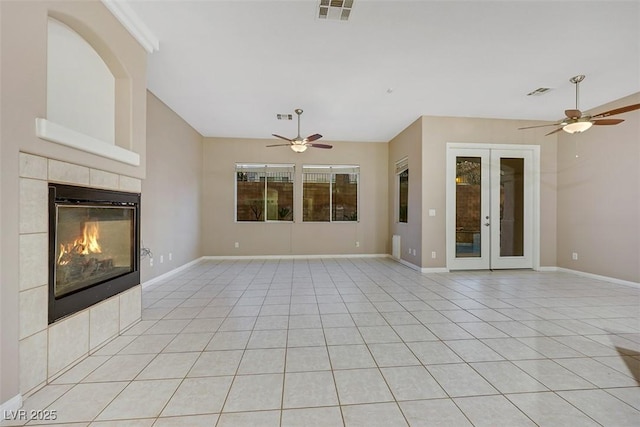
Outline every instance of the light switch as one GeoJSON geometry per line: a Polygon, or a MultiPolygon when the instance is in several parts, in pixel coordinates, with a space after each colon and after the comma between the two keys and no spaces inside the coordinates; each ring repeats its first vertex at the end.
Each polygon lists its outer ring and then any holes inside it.
{"type": "Polygon", "coordinates": [[[428,212],[430,217],[435,217],[436,215],[436,210],[434,209],[429,209],[429,211],[428,212]]]}

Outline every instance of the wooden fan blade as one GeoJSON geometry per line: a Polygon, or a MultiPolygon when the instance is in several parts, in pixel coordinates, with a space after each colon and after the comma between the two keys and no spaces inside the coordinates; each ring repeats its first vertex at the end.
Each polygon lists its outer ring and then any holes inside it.
{"type": "Polygon", "coordinates": [[[623,119],[601,119],[599,120],[592,120],[593,125],[616,125],[623,122],[625,120],[623,119]]]}
{"type": "Polygon", "coordinates": [[[575,119],[582,117],[582,113],[580,110],[574,109],[566,109],[565,112],[566,117],[571,118],[577,118],[575,119]]]}
{"type": "Polygon", "coordinates": [[[546,136],[548,136],[558,132],[562,131],[563,128],[561,127],[545,135],[546,136]]]}
{"type": "Polygon", "coordinates": [[[557,126],[561,124],[562,123],[554,123],[552,124],[540,125],[524,127],[518,128],[518,130],[528,129],[535,128],[553,126],[557,126]]]}
{"type": "Polygon", "coordinates": [[[271,134],[276,137],[287,141],[292,142],[292,140],[288,138],[275,134],[271,134]]]}
{"type": "Polygon", "coordinates": [[[265,147],[271,147],[286,146],[290,146],[293,144],[274,144],[272,145],[268,145],[265,147]]]}
{"type": "Polygon", "coordinates": [[[623,113],[640,109],[640,104],[632,104],[634,105],[630,105],[616,109],[611,110],[598,114],[592,116],[592,118],[602,118],[623,113]]]}
{"type": "Polygon", "coordinates": [[[322,138],[322,135],[318,134],[315,134],[311,135],[304,139],[308,142],[312,142],[321,138],[322,138]]]}
{"type": "Polygon", "coordinates": [[[324,144],[319,144],[309,143],[305,145],[315,148],[330,149],[332,148],[332,145],[324,144]]]}

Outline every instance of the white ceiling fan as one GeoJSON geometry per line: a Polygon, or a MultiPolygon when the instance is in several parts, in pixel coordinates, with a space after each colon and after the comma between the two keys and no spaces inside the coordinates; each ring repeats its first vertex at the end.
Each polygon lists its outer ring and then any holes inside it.
{"type": "Polygon", "coordinates": [[[333,145],[326,144],[312,143],[315,141],[323,137],[319,134],[314,134],[307,137],[303,139],[300,135],[300,116],[303,112],[302,108],[294,110],[298,117],[298,133],[296,137],[292,139],[281,136],[277,134],[271,134],[274,136],[281,139],[285,140],[289,142],[288,144],[278,144],[268,145],[267,147],[285,146],[289,146],[294,152],[301,153],[307,150],[308,147],[314,148],[331,149],[333,145]]]}
{"type": "Polygon", "coordinates": [[[551,135],[562,130],[568,133],[578,133],[586,131],[593,125],[616,125],[622,123],[624,119],[605,119],[603,118],[640,109],[640,104],[635,104],[611,110],[591,116],[582,114],[578,107],[579,103],[579,85],[584,79],[585,75],[578,75],[571,78],[569,81],[576,85],[576,102],[575,109],[569,109],[565,110],[566,117],[560,121],[553,124],[532,126],[519,128],[520,129],[526,129],[550,126],[561,126],[545,135],[546,136],[551,135]]]}

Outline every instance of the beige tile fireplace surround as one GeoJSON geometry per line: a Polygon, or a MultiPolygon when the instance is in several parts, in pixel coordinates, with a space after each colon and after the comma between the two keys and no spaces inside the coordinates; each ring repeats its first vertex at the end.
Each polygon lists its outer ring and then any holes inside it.
{"type": "Polygon", "coordinates": [[[20,277],[19,312],[20,390],[23,395],[27,395],[58,376],[139,320],[141,316],[141,286],[139,285],[48,326],[48,183],[52,182],[137,193],[141,192],[141,180],[105,171],[20,152],[20,277]]]}

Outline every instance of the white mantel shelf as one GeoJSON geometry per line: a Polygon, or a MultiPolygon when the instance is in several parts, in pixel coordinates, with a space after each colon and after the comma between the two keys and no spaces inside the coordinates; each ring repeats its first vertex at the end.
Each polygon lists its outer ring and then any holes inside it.
{"type": "Polygon", "coordinates": [[[140,158],[139,154],[100,140],[55,123],[43,118],[36,118],[36,136],[42,139],[70,147],[124,163],[136,166],[140,166],[140,158]]]}

